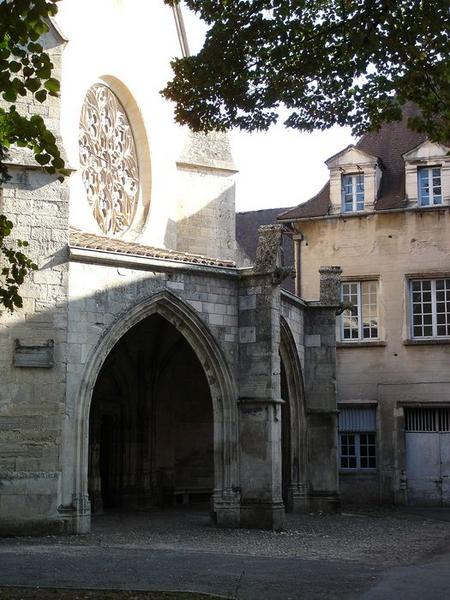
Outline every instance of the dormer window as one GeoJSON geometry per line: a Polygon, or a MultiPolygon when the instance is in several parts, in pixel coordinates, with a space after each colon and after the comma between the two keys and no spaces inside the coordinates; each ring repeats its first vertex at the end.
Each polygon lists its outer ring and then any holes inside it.
{"type": "Polygon", "coordinates": [[[410,206],[416,206],[420,208],[449,206],[450,202],[450,147],[426,140],[403,155],[405,163],[405,186],[406,198],[410,206]]]}
{"type": "Polygon", "coordinates": [[[430,206],[442,204],[441,168],[436,166],[431,167],[421,167],[417,169],[418,181],[418,197],[420,206],[430,206]]]}
{"type": "Polygon", "coordinates": [[[364,174],[354,174],[342,175],[342,210],[346,213],[355,212],[364,210],[364,174]]]}

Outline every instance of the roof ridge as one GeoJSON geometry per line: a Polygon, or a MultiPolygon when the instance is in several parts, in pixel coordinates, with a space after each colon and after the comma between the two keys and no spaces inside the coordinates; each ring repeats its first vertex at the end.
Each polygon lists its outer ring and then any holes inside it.
{"type": "Polygon", "coordinates": [[[259,209],[254,210],[242,211],[237,211],[236,213],[237,215],[250,214],[259,213],[267,211],[276,211],[274,210],[286,211],[291,210],[291,209],[296,207],[296,205],[292,206],[286,207],[275,207],[259,209]]]}

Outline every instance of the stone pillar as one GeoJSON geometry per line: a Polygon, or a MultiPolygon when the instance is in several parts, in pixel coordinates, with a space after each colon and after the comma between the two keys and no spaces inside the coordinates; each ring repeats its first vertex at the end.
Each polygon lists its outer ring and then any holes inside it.
{"type": "Polygon", "coordinates": [[[334,511],[339,509],[337,429],[336,380],[336,312],[340,302],[340,267],[331,266],[320,268],[320,302],[310,302],[305,315],[305,387],[308,421],[308,455],[310,479],[310,505],[312,510],[334,511]]]}
{"type": "Polygon", "coordinates": [[[280,282],[287,273],[281,263],[280,247],[282,230],[280,225],[260,227],[255,268],[242,276],[240,283],[239,313],[240,375],[239,381],[240,389],[239,409],[240,424],[241,522],[241,526],[281,530],[284,525],[284,508],[281,491],[282,472],[281,467],[281,405],[279,345],[280,341],[280,282]]]}

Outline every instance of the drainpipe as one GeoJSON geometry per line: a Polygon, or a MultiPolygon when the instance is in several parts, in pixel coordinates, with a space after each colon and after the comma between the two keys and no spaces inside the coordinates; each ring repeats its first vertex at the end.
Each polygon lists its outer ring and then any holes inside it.
{"type": "Polygon", "coordinates": [[[297,234],[293,235],[294,246],[295,266],[295,294],[299,297],[301,297],[302,290],[301,285],[301,243],[304,238],[302,232],[297,234]]]}

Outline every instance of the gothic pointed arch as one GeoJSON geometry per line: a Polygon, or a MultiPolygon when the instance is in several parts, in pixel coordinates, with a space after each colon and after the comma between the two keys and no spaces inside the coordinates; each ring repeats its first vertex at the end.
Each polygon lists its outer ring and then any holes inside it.
{"type": "Polygon", "coordinates": [[[213,408],[214,432],[214,481],[213,504],[218,524],[229,525],[238,518],[239,499],[236,491],[238,488],[237,423],[236,387],[230,369],[221,349],[211,332],[195,311],[182,300],[170,292],[161,291],[127,309],[104,333],[90,354],[78,393],[74,423],[74,434],[76,462],[73,483],[75,508],[77,512],[75,519],[84,522],[75,528],[79,531],[89,530],[89,506],[87,487],[90,406],[94,387],[103,364],[115,345],[131,328],[152,315],[158,314],[172,324],[187,341],[202,365],[210,390],[213,408]]]}
{"type": "Polygon", "coordinates": [[[306,503],[308,483],[307,462],[307,428],[304,383],[301,364],[296,343],[289,325],[285,318],[280,316],[280,358],[285,372],[288,398],[284,400],[288,403],[289,426],[290,430],[289,441],[290,446],[289,451],[289,502],[291,510],[300,510],[306,508],[306,503]]]}

